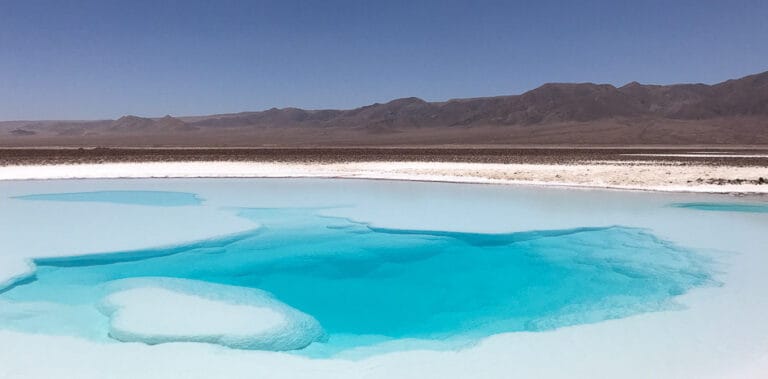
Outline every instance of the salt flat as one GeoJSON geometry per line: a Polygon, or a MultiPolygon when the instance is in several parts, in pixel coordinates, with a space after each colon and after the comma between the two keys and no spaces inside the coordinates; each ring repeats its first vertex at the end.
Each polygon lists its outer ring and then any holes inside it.
{"type": "Polygon", "coordinates": [[[525,184],[681,192],[745,193],[768,193],[768,166],[722,166],[621,161],[597,161],[590,163],[564,164],[520,164],[444,162],[357,162],[335,163],[261,162],[212,162],[155,162],[0,166],[0,180],[79,179],[120,178],[189,178],[202,177],[211,178],[308,177],[407,180],[468,183],[525,184]]]}

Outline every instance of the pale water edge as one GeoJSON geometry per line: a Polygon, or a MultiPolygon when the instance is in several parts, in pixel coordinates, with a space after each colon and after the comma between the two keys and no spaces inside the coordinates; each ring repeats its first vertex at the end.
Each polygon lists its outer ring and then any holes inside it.
{"type": "Polygon", "coordinates": [[[670,205],[673,207],[705,211],[726,212],[735,212],[758,213],[768,213],[768,204],[748,203],[739,203],[733,202],[729,203],[721,202],[689,202],[687,203],[674,203],[670,205]]]}
{"type": "Polygon", "coordinates": [[[136,205],[159,206],[184,206],[199,205],[203,202],[197,195],[192,193],[161,191],[96,191],[92,192],[58,193],[35,194],[19,196],[13,198],[24,200],[49,201],[84,202],[95,202],[136,205]]]}

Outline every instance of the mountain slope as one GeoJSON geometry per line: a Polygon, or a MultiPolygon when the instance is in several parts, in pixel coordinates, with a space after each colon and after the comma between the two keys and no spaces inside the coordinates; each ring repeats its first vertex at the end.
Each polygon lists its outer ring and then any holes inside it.
{"type": "Polygon", "coordinates": [[[350,110],[305,110],[296,108],[270,109],[266,111],[178,118],[169,116],[157,119],[128,116],[115,120],[85,121],[0,122],[0,146],[47,144],[80,145],[194,145],[207,146],[230,145],[302,145],[463,144],[705,144],[768,144],[768,72],[715,84],[644,85],[634,82],[620,87],[604,84],[582,83],[549,83],[520,95],[450,100],[442,102],[428,102],[414,97],[398,99],[382,104],[378,103],[350,110]]]}

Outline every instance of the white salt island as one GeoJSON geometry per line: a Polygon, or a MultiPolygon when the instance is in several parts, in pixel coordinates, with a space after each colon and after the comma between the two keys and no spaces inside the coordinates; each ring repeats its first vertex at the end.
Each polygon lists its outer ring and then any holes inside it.
{"type": "Polygon", "coordinates": [[[116,281],[111,285],[113,292],[106,296],[101,305],[101,311],[110,318],[109,336],[122,342],[141,342],[149,344],[176,342],[206,342],[239,349],[282,351],[300,349],[324,338],[323,329],[314,318],[274,299],[269,293],[255,289],[220,285],[190,280],[166,278],[143,278],[116,281]]]}

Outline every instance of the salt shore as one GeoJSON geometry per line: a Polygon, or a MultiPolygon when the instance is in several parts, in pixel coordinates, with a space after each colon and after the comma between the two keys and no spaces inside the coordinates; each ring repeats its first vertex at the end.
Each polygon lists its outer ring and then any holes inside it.
{"type": "Polygon", "coordinates": [[[179,178],[212,177],[252,178],[287,177],[348,178],[427,181],[466,183],[518,184],[680,192],[725,193],[768,193],[768,166],[722,166],[636,161],[600,161],[572,164],[524,164],[433,162],[364,162],[318,163],[222,162],[156,162],[36,165],[13,165],[0,167],[0,180],[79,179],[118,178],[179,178]]]}

